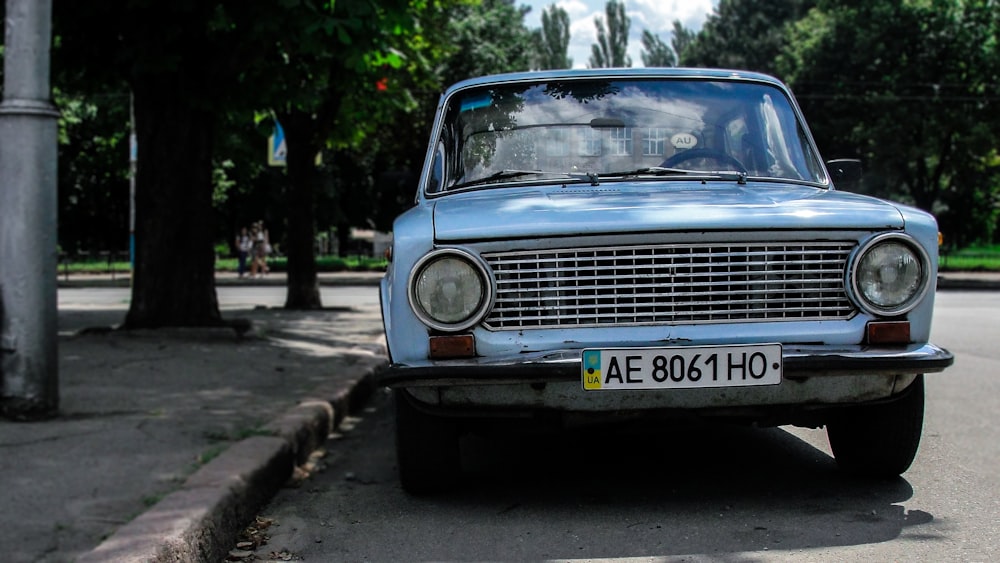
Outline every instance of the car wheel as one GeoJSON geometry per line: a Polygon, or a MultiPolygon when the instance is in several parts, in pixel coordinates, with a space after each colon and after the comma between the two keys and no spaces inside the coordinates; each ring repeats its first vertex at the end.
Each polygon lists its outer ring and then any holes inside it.
{"type": "Polygon", "coordinates": [[[458,427],[455,420],[428,414],[416,408],[404,390],[396,389],[394,394],[396,429],[396,449],[399,478],[404,490],[412,494],[424,494],[443,491],[453,486],[460,471],[459,436],[458,427]]]}
{"type": "Polygon", "coordinates": [[[921,374],[903,393],[902,397],[890,403],[847,409],[827,424],[828,439],[838,466],[843,470],[853,474],[871,477],[895,477],[906,471],[915,457],[921,436],[924,407],[924,387],[923,378],[921,374]]]}

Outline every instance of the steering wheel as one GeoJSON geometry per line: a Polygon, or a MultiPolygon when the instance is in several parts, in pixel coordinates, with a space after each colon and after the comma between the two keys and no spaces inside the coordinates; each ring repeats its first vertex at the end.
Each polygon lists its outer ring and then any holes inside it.
{"type": "Polygon", "coordinates": [[[711,159],[729,165],[739,172],[746,173],[747,169],[744,164],[734,157],[724,152],[712,149],[704,148],[697,148],[683,151],[675,154],[664,161],[660,167],[670,168],[675,167],[681,163],[691,160],[698,159],[711,159]]]}

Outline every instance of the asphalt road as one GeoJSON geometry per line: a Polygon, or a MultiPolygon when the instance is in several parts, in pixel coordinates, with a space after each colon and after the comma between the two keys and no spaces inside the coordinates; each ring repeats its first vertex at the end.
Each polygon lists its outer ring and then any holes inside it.
{"type": "Polygon", "coordinates": [[[940,292],[933,340],[957,353],[956,365],[945,373],[927,376],[928,399],[924,438],[915,464],[902,478],[886,482],[855,481],[838,473],[822,430],[677,427],[667,430],[641,429],[627,433],[590,430],[571,434],[478,438],[465,442],[466,477],[454,493],[428,498],[414,498],[403,493],[396,480],[390,400],[379,392],[364,413],[349,422],[310,477],[296,487],[283,490],[265,510],[270,541],[256,553],[314,561],[599,560],[632,561],[1000,561],[1000,434],[995,413],[1000,412],[1000,292],[940,292]]]}

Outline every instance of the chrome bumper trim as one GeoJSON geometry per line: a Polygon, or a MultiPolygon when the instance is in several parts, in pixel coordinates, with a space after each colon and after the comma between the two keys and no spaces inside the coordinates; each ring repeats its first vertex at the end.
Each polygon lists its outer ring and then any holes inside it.
{"type": "MultiPolygon", "coordinates": [[[[393,363],[377,375],[379,385],[394,387],[421,386],[439,386],[511,383],[537,383],[555,381],[572,381],[581,379],[581,349],[564,349],[542,352],[531,352],[499,358],[477,358],[426,362],[418,364],[393,363]]],[[[954,358],[951,352],[929,343],[904,347],[883,347],[859,346],[836,348],[817,346],[785,345],[783,349],[783,378],[788,379],[800,379],[817,376],[872,375],[901,375],[939,372],[952,365],[954,358]]]]}

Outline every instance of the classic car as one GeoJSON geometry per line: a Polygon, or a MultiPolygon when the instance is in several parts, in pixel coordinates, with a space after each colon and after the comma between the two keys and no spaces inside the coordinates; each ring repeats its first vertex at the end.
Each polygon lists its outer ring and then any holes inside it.
{"type": "Polygon", "coordinates": [[[441,96],[414,205],[395,220],[389,267],[379,290],[390,361],[378,381],[393,390],[399,478],[405,491],[420,493],[449,487],[461,470],[460,436],[487,419],[494,427],[525,418],[562,424],[647,415],[652,419],[717,417],[762,425],[825,426],[836,462],[843,470],[866,476],[896,476],[906,471],[915,457],[922,429],[925,373],[940,372],[954,361],[948,351],[929,343],[936,278],[938,234],[935,218],[918,209],[836,189],[835,183],[855,180],[860,169],[851,161],[823,162],[791,91],[774,77],[744,71],[646,68],[530,72],[477,78],[453,85],[441,96]]]}

